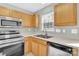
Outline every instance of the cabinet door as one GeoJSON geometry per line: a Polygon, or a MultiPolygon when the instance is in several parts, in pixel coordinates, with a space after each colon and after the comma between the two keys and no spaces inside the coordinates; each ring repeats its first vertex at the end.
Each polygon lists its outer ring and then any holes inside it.
{"type": "Polygon", "coordinates": [[[25,55],[31,52],[31,39],[30,38],[26,38],[24,41],[24,53],[25,55]]]}
{"type": "Polygon", "coordinates": [[[47,46],[47,41],[40,39],[32,37],[32,52],[34,55],[41,56],[47,56],[47,51],[48,53],[47,46]]]}
{"type": "Polygon", "coordinates": [[[20,18],[21,20],[22,15],[21,17],[21,12],[14,10],[10,10],[10,16],[13,17],[20,18]]]}
{"type": "Polygon", "coordinates": [[[38,47],[38,43],[32,41],[32,53],[33,55],[38,56],[39,54],[38,47]]]}
{"type": "Polygon", "coordinates": [[[48,55],[48,51],[47,46],[40,44],[39,45],[39,56],[47,56],[48,55]]]}
{"type": "Polygon", "coordinates": [[[73,48],[72,51],[72,55],[74,56],[78,56],[78,48],[73,48]]]}
{"type": "Polygon", "coordinates": [[[38,14],[37,16],[36,14],[32,16],[31,25],[33,27],[38,27],[38,14]]]}
{"type": "Polygon", "coordinates": [[[4,7],[0,6],[0,15],[3,16],[9,16],[9,9],[4,7]]]}
{"type": "Polygon", "coordinates": [[[76,25],[77,21],[77,16],[76,18],[77,14],[77,11],[76,4],[72,3],[62,3],[64,4],[59,4],[55,6],[55,17],[54,15],[55,19],[55,23],[53,23],[57,26],[70,25],[76,25]]]}
{"type": "Polygon", "coordinates": [[[26,14],[23,13],[22,15],[22,19],[23,23],[22,26],[25,27],[31,27],[31,25],[32,15],[26,14]]]}
{"type": "Polygon", "coordinates": [[[25,27],[29,27],[33,28],[38,27],[38,17],[34,16],[36,15],[23,14],[22,15],[22,19],[24,28],[25,27]]]}

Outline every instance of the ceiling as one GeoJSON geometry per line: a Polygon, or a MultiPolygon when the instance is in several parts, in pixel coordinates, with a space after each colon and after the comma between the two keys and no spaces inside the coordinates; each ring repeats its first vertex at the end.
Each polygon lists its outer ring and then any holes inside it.
{"type": "Polygon", "coordinates": [[[43,8],[51,4],[52,3],[43,3],[45,4],[39,3],[9,3],[7,4],[16,8],[22,9],[33,13],[38,11],[43,8]]]}

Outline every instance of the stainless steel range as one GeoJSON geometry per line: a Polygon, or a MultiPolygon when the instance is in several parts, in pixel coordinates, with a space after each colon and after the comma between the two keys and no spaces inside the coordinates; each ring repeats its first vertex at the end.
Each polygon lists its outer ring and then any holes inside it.
{"type": "Polygon", "coordinates": [[[24,48],[23,50],[24,45],[23,42],[23,37],[18,30],[8,30],[6,31],[5,29],[4,31],[0,31],[0,55],[11,56],[17,56],[25,54],[23,52],[24,48]]]}

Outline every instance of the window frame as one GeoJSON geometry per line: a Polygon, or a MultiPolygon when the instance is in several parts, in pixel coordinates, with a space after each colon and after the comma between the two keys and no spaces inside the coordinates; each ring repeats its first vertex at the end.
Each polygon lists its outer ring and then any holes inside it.
{"type": "Polygon", "coordinates": [[[54,31],[54,12],[51,12],[41,15],[41,30],[44,31],[44,30],[47,31],[54,31]],[[45,24],[47,22],[49,22],[47,23],[52,22],[52,27],[50,28],[44,28],[43,24],[44,26],[44,22],[45,24]],[[47,15],[49,18],[48,19],[47,21],[47,17],[46,19],[47,15]],[[49,15],[51,16],[49,17],[48,14],[49,15]],[[50,20],[49,21],[49,19],[50,19],[50,20]]]}

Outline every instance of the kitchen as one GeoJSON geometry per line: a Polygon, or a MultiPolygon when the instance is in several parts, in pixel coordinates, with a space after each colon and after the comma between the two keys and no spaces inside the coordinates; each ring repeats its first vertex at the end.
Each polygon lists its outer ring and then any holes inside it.
{"type": "Polygon", "coordinates": [[[79,10],[79,3],[44,3],[46,4],[38,3],[0,3],[0,55],[3,56],[78,56],[79,54],[79,34],[78,36],[79,32],[79,20],[78,22],[79,16],[78,18],[79,13],[78,8],[79,10]]]}

